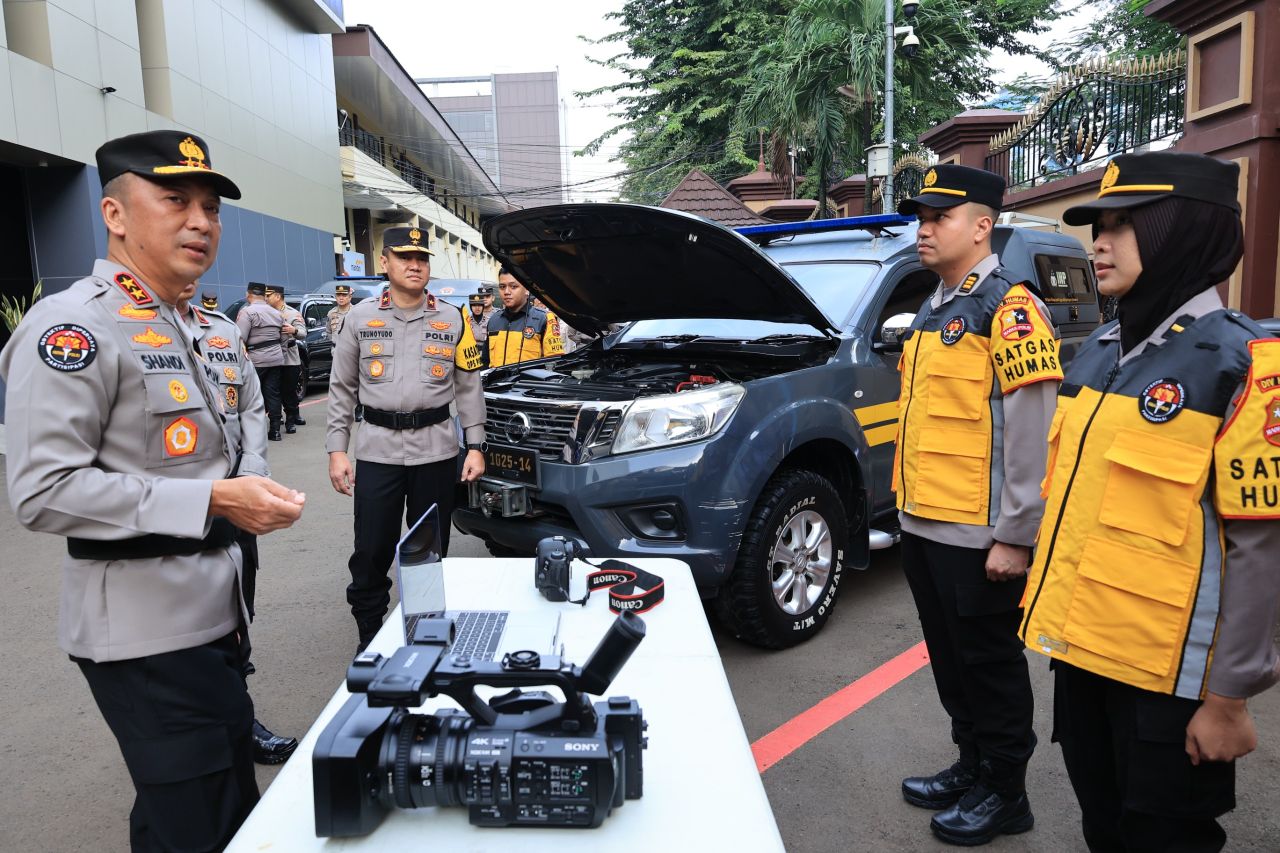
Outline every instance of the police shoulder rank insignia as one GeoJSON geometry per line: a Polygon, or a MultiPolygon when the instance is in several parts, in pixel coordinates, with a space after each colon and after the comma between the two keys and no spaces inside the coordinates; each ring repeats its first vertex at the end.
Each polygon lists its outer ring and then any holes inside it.
{"type": "Polygon", "coordinates": [[[1167,422],[1177,415],[1186,404],[1185,389],[1177,379],[1165,378],[1150,383],[1139,397],[1139,412],[1147,421],[1158,424],[1167,422]]]}
{"type": "Polygon", "coordinates": [[[386,325],[385,321],[376,319],[366,321],[366,326],[372,328],[380,328],[386,325]]]}
{"type": "Polygon", "coordinates": [[[979,281],[979,275],[975,273],[970,273],[959,287],[959,294],[966,295],[972,291],[979,281]]]}
{"type": "MultiPolygon", "coordinates": [[[[428,293],[426,296],[426,306],[427,310],[436,310],[437,306],[436,297],[432,294],[428,293]]],[[[444,292],[452,292],[452,288],[446,288],[441,291],[444,292]]]]}
{"type": "Polygon", "coordinates": [[[174,400],[179,403],[186,403],[189,398],[189,392],[183,383],[178,380],[171,380],[168,386],[169,393],[174,400]]]}
{"type": "Polygon", "coordinates": [[[967,324],[965,318],[961,316],[956,316],[947,320],[940,331],[940,337],[943,344],[948,345],[952,345],[959,341],[965,333],[967,328],[967,324]]]}
{"type": "Polygon", "coordinates": [[[130,304],[125,304],[118,310],[118,314],[123,317],[131,319],[144,320],[149,320],[157,317],[157,313],[155,310],[138,308],[130,304]]]}
{"type": "Polygon", "coordinates": [[[383,309],[391,307],[391,297],[389,289],[384,289],[379,300],[379,308],[383,309]]]}
{"type": "Polygon", "coordinates": [[[150,346],[154,348],[159,348],[172,343],[172,339],[156,332],[149,325],[144,332],[132,337],[133,342],[150,346]]]}
{"type": "Polygon", "coordinates": [[[201,326],[208,326],[210,323],[206,316],[198,309],[192,306],[192,310],[194,315],[201,326]]]}
{"type": "Polygon", "coordinates": [[[132,276],[126,273],[120,273],[115,276],[115,282],[131,301],[137,305],[148,305],[153,304],[153,300],[144,288],[140,286],[132,276]]]}
{"type": "Polygon", "coordinates": [[[164,430],[164,443],[166,455],[170,457],[179,457],[189,455],[196,451],[198,440],[198,426],[187,417],[180,417],[166,426],[164,430]]]}
{"type": "Polygon", "coordinates": [[[210,338],[206,341],[209,346],[216,349],[228,349],[231,343],[225,338],[219,336],[215,336],[210,338]]]}
{"type": "Polygon", "coordinates": [[[1034,330],[1027,308],[1015,306],[1003,308],[999,316],[999,326],[1001,337],[1006,340],[1020,340],[1032,334],[1034,330]]]}
{"type": "Polygon", "coordinates": [[[96,340],[87,328],[75,324],[61,324],[51,327],[42,334],[38,341],[38,351],[42,361],[50,367],[63,372],[75,372],[86,368],[96,359],[97,349],[96,340]]]}

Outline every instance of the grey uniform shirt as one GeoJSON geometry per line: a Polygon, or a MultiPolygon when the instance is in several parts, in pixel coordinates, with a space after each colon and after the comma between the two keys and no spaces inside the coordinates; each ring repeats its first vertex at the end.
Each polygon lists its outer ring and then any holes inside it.
{"type": "MultiPolygon", "coordinates": [[[[1002,397],[1004,422],[1003,437],[1004,480],[1000,493],[997,520],[994,526],[970,525],[926,519],[900,511],[899,516],[902,530],[943,544],[978,549],[989,549],[996,541],[1013,545],[1033,547],[1044,509],[1044,501],[1040,496],[1040,487],[1045,474],[1049,429],[1055,409],[1059,382],[1042,381],[1023,386],[1002,397]]],[[[998,255],[990,254],[969,271],[981,277],[969,295],[980,292],[988,276],[999,264],[998,255]]],[[[968,298],[958,295],[958,287],[946,288],[940,284],[929,300],[934,310],[956,298],[968,298]]],[[[1046,318],[1050,316],[1043,303],[1033,295],[1036,306],[1046,318]]]]}
{"type": "Polygon", "coordinates": [[[268,421],[256,371],[245,350],[236,324],[221,313],[191,306],[182,318],[186,327],[191,333],[194,347],[210,379],[219,388],[226,427],[232,446],[239,449],[238,476],[252,475],[270,477],[270,469],[266,458],[268,421]]]}
{"type": "Polygon", "coordinates": [[[250,359],[259,368],[285,365],[283,348],[281,344],[281,328],[285,322],[280,312],[264,302],[246,303],[237,314],[236,324],[248,349],[250,359]]]}
{"type": "MultiPolygon", "coordinates": [[[[383,411],[418,411],[456,403],[457,414],[468,444],[484,442],[485,406],[479,371],[480,355],[468,324],[456,307],[428,296],[420,307],[411,311],[396,307],[387,294],[383,299],[368,299],[350,309],[335,340],[329,391],[326,450],[349,452],[355,403],[383,411]],[[463,369],[459,364],[471,364],[473,369],[463,369]]],[[[458,453],[457,435],[450,418],[440,423],[417,429],[394,430],[364,422],[357,432],[354,453],[356,460],[402,465],[417,465],[452,458],[458,453]]]]}
{"type": "Polygon", "coordinates": [[[301,365],[301,351],[298,343],[306,339],[306,321],[298,310],[286,304],[279,312],[284,322],[297,329],[299,333],[291,338],[282,335],[282,343],[284,354],[284,366],[296,366],[301,365]]]}
{"type": "MultiPolygon", "coordinates": [[[[117,264],[99,259],[91,276],[34,304],[0,355],[0,374],[6,381],[7,474],[10,500],[19,522],[31,530],[94,540],[122,540],[150,533],[199,539],[208,533],[212,481],[228,476],[236,453],[218,405],[218,392],[189,343],[190,333],[173,308],[161,302],[138,280],[117,264]]],[[[239,546],[235,544],[190,555],[114,561],[63,559],[58,635],[61,647],[68,653],[98,661],[129,659],[202,645],[234,631],[241,618],[239,546]]]]}
{"type": "Polygon", "coordinates": [[[332,307],[326,315],[328,332],[330,336],[336,335],[340,329],[343,321],[346,315],[350,311],[353,306],[350,304],[344,309],[338,306],[332,307]]]}
{"type": "MultiPolygon", "coordinates": [[[[1245,698],[1259,693],[1280,681],[1280,651],[1274,641],[1280,601],[1280,521],[1223,519],[1226,544],[1218,628],[1208,681],[1208,691],[1222,696],[1245,698]]],[[[1127,362],[1151,348],[1159,348],[1164,342],[1164,335],[1178,318],[1187,315],[1198,318],[1224,307],[1216,289],[1211,288],[1193,297],[1169,315],[1149,336],[1120,357],[1120,363],[1127,362]]],[[[1119,325],[1099,338],[1103,340],[1120,340],[1119,325]]],[[[1243,390],[1243,383],[1232,397],[1238,400],[1243,390]]],[[[1229,411],[1224,414],[1224,423],[1232,415],[1229,411]]]]}

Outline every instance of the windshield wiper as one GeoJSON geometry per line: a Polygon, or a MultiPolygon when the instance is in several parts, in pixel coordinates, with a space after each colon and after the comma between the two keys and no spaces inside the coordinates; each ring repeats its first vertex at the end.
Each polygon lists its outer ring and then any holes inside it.
{"type": "Polygon", "coordinates": [[[748,341],[754,343],[787,343],[799,341],[821,340],[821,336],[795,333],[779,333],[748,341]]]}

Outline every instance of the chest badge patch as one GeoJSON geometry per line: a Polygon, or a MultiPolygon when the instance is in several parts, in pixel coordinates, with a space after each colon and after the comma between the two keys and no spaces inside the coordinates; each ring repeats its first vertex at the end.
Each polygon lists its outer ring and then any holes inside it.
{"type": "Polygon", "coordinates": [[[531,339],[534,337],[535,331],[533,327],[527,326],[523,331],[523,336],[527,339],[531,339]]]}
{"type": "Polygon", "coordinates": [[[230,367],[223,368],[223,374],[226,379],[233,382],[236,381],[237,376],[235,369],[230,367]]]}
{"type": "Polygon", "coordinates": [[[234,409],[237,407],[238,397],[238,392],[234,386],[228,386],[225,390],[226,407],[229,409],[234,409]]]}
{"type": "Polygon", "coordinates": [[[440,378],[444,376],[446,372],[445,368],[441,364],[436,364],[431,367],[431,372],[434,377],[440,378]]]}
{"type": "Polygon", "coordinates": [[[376,356],[382,354],[383,350],[383,344],[374,342],[370,346],[370,353],[376,356]]]}
{"type": "Polygon", "coordinates": [[[225,338],[218,336],[208,338],[207,343],[210,347],[217,349],[228,349],[231,343],[225,338]]]}
{"type": "Polygon", "coordinates": [[[386,325],[385,321],[376,319],[367,321],[366,326],[372,328],[380,328],[386,325]]]}
{"type": "Polygon", "coordinates": [[[120,316],[132,319],[145,320],[155,319],[158,313],[154,310],[137,308],[132,305],[126,304],[117,311],[120,316]]]}
{"type": "Polygon", "coordinates": [[[65,372],[74,372],[87,368],[96,357],[97,347],[94,337],[86,328],[75,324],[59,324],[48,329],[38,340],[38,352],[43,362],[51,368],[65,372]]]}
{"type": "Polygon", "coordinates": [[[448,330],[451,326],[449,322],[433,321],[430,324],[432,328],[443,331],[444,330],[448,330]]]}
{"type": "Polygon", "coordinates": [[[1034,329],[1029,317],[1028,310],[1023,307],[1011,307],[1003,310],[999,316],[1001,337],[1006,340],[1020,340],[1032,334],[1034,329]]]}
{"type": "Polygon", "coordinates": [[[172,339],[156,332],[149,325],[144,332],[133,336],[132,340],[136,343],[147,345],[156,348],[160,348],[173,342],[172,339]]]}
{"type": "Polygon", "coordinates": [[[1280,447],[1280,396],[1275,396],[1267,403],[1267,416],[1263,431],[1263,436],[1268,443],[1280,447]]]}
{"type": "Polygon", "coordinates": [[[384,373],[385,367],[382,361],[378,360],[372,360],[369,365],[369,375],[373,378],[380,378],[384,373]]]}
{"type": "Polygon", "coordinates": [[[967,328],[966,320],[960,316],[956,316],[947,320],[940,331],[941,342],[946,345],[953,345],[961,339],[965,333],[967,328]]]}
{"type": "Polygon", "coordinates": [[[1139,413],[1148,421],[1154,423],[1164,423],[1176,416],[1186,404],[1185,389],[1176,379],[1166,378],[1150,383],[1144,390],[1139,398],[1139,413]]]}
{"type": "Polygon", "coordinates": [[[174,400],[179,403],[186,403],[189,398],[189,392],[182,382],[178,380],[172,380],[168,386],[169,393],[174,400]]]}
{"type": "Polygon", "coordinates": [[[164,430],[164,439],[166,454],[171,457],[179,457],[193,454],[197,448],[198,432],[198,426],[186,417],[181,417],[170,423],[164,430]]]}

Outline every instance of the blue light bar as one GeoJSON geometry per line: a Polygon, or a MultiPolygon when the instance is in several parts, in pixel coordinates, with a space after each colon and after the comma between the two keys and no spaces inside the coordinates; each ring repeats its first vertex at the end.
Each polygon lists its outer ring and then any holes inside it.
{"type": "Polygon", "coordinates": [[[734,230],[738,233],[753,239],[762,238],[770,239],[783,236],[843,230],[877,230],[885,227],[907,225],[915,222],[916,218],[894,213],[853,217],[738,227],[734,230]]]}

